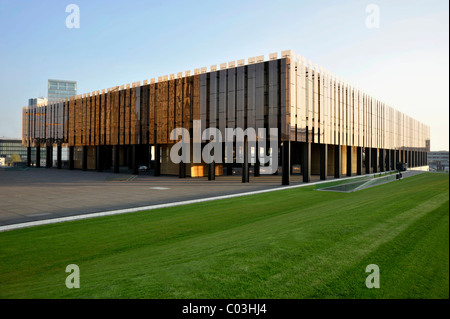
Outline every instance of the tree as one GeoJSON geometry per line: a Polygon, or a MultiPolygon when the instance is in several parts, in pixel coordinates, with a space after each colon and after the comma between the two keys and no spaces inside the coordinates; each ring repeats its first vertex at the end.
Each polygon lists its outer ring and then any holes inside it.
{"type": "Polygon", "coordinates": [[[10,162],[12,163],[21,162],[21,158],[19,154],[15,153],[11,155],[11,159],[10,162]]]}

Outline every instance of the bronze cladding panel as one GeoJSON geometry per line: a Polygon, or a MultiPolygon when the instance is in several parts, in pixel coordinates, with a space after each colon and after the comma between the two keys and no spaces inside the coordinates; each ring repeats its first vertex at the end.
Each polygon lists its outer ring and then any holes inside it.
{"type": "Polygon", "coordinates": [[[85,139],[85,145],[90,145],[91,129],[91,98],[90,93],[88,93],[86,99],[86,123],[85,130],[86,128],[85,139]]]}
{"type": "Polygon", "coordinates": [[[141,117],[140,121],[141,125],[141,143],[144,144],[148,144],[148,131],[149,103],[149,85],[143,85],[141,88],[141,117]]]}
{"type": "Polygon", "coordinates": [[[191,114],[192,110],[191,105],[191,100],[192,89],[190,77],[185,77],[184,79],[183,77],[184,87],[183,93],[184,105],[184,114],[183,112],[184,121],[183,119],[184,124],[184,128],[185,128],[189,131],[190,131],[191,125],[191,114]]]}
{"type": "Polygon", "coordinates": [[[218,123],[218,127],[223,137],[224,135],[225,137],[226,119],[227,115],[226,111],[227,105],[227,71],[226,69],[224,70],[220,70],[219,73],[219,94],[218,115],[218,119],[219,119],[218,123]]]}
{"type": "Polygon", "coordinates": [[[158,89],[156,110],[157,114],[157,144],[167,144],[167,124],[168,102],[168,80],[163,82],[159,82],[157,88],[158,89]]]}
{"type": "MultiPolygon", "coordinates": [[[[255,75],[256,82],[255,97],[255,109],[256,125],[255,129],[264,128],[265,103],[265,78],[264,63],[257,63],[255,66],[256,70],[255,75]]],[[[270,134],[267,131],[266,134],[270,134]]]]}
{"type": "Polygon", "coordinates": [[[119,93],[119,131],[118,136],[119,134],[119,143],[120,145],[124,145],[124,141],[125,141],[124,137],[125,125],[125,117],[124,119],[125,113],[125,97],[126,91],[122,88],[119,93]]]}
{"type": "Polygon", "coordinates": [[[241,66],[237,68],[236,87],[236,127],[240,128],[245,129],[245,73],[245,66],[241,66]]]}
{"type": "MultiPolygon", "coordinates": [[[[236,124],[236,68],[231,68],[226,71],[228,71],[227,100],[227,122],[226,127],[233,128],[235,128],[236,124]]],[[[222,136],[225,137],[225,135],[222,136]]]]}
{"type": "Polygon", "coordinates": [[[193,120],[200,120],[200,75],[194,75],[193,78],[193,99],[192,112],[193,120]]]}
{"type": "Polygon", "coordinates": [[[100,97],[100,102],[101,114],[100,121],[101,119],[100,136],[100,145],[105,145],[105,140],[106,120],[106,95],[104,90],[102,90],[102,93],[100,97]]]}
{"type": "Polygon", "coordinates": [[[91,146],[95,145],[95,139],[96,121],[97,117],[96,116],[96,99],[95,92],[92,92],[91,97],[91,105],[90,103],[91,111],[90,131],[90,144],[91,146]]]}
{"type": "Polygon", "coordinates": [[[112,93],[112,112],[111,119],[112,117],[111,132],[111,144],[114,145],[118,145],[119,143],[119,93],[119,89],[117,86],[112,93]]]}
{"type": "Polygon", "coordinates": [[[247,76],[248,80],[247,91],[247,128],[252,127],[250,128],[255,128],[257,134],[256,125],[256,107],[255,103],[256,81],[256,64],[251,64],[247,66],[247,76]]]}
{"type": "MultiPolygon", "coordinates": [[[[175,111],[175,127],[179,128],[184,127],[183,124],[183,78],[179,78],[175,80],[176,82],[176,90],[175,111]]],[[[181,140],[180,136],[177,141],[181,140]]]]}
{"type": "Polygon", "coordinates": [[[171,144],[176,142],[170,139],[170,135],[172,131],[175,127],[175,79],[167,81],[169,82],[169,86],[168,107],[168,118],[167,116],[168,122],[168,143],[171,144]]]}
{"type": "Polygon", "coordinates": [[[127,87],[125,91],[125,129],[124,140],[125,138],[124,144],[129,146],[130,142],[130,120],[131,100],[131,90],[128,84],[127,87]]]}
{"type": "Polygon", "coordinates": [[[277,118],[279,106],[278,100],[279,94],[279,79],[278,60],[269,61],[269,79],[268,112],[268,128],[278,128],[277,122],[278,118],[277,118]]]}
{"type": "Polygon", "coordinates": [[[154,84],[150,84],[149,99],[149,143],[154,145],[155,141],[155,136],[154,132],[155,128],[155,116],[156,96],[156,84],[152,83],[154,84]]]}
{"type": "Polygon", "coordinates": [[[210,73],[210,93],[209,114],[209,127],[217,127],[218,109],[218,101],[219,93],[218,78],[219,72],[215,71],[210,73]]]}
{"type": "Polygon", "coordinates": [[[207,93],[208,89],[207,82],[207,75],[208,74],[204,73],[200,75],[200,102],[199,100],[200,106],[200,118],[202,125],[202,127],[207,127],[207,106],[208,108],[207,102],[208,98],[207,93]]]}
{"type": "Polygon", "coordinates": [[[290,111],[291,110],[290,95],[289,88],[290,90],[290,71],[291,63],[290,58],[285,58],[280,60],[280,80],[281,98],[280,103],[281,123],[281,141],[290,141],[290,125],[291,121],[290,116],[291,116],[290,111]]]}
{"type": "Polygon", "coordinates": [[[76,124],[74,128],[75,130],[75,146],[82,146],[81,142],[82,132],[82,101],[80,97],[75,98],[75,122],[76,124]]]}
{"type": "Polygon", "coordinates": [[[130,144],[132,145],[137,144],[136,141],[136,120],[137,122],[136,106],[137,96],[136,87],[132,87],[131,90],[131,95],[130,116],[130,144]]]}
{"type": "Polygon", "coordinates": [[[97,91],[95,96],[96,104],[96,115],[95,134],[95,145],[100,145],[100,138],[101,118],[101,100],[99,91],[97,91]]]}
{"type": "Polygon", "coordinates": [[[111,89],[108,89],[107,93],[106,94],[106,124],[105,141],[105,145],[111,145],[111,114],[112,102],[111,89]]]}

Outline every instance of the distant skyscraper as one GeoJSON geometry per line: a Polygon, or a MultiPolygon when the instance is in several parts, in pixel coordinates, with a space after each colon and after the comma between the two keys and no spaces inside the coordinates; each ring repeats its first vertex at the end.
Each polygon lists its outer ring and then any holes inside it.
{"type": "Polygon", "coordinates": [[[77,92],[77,82],[75,81],[71,81],[57,80],[49,79],[48,82],[48,102],[52,102],[69,97],[76,96],[77,92]]]}
{"type": "Polygon", "coordinates": [[[30,98],[28,101],[28,106],[35,106],[45,104],[47,104],[47,99],[42,97],[38,97],[40,98],[30,98]]]}

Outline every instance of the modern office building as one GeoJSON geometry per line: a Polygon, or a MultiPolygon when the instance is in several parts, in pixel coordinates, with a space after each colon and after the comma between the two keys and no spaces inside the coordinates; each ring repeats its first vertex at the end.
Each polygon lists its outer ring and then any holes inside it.
{"type": "Polygon", "coordinates": [[[48,100],[48,99],[41,97],[37,98],[30,98],[28,101],[28,106],[35,106],[40,105],[47,104],[48,100]]]}
{"type": "Polygon", "coordinates": [[[449,151],[434,151],[428,153],[428,162],[430,170],[445,171],[449,171],[449,151]]]}
{"type": "Polygon", "coordinates": [[[73,97],[77,95],[77,81],[72,81],[58,80],[48,79],[48,101],[52,103],[67,98],[73,97]]]}
{"type": "MultiPolygon", "coordinates": [[[[4,164],[2,165],[10,164],[11,159],[14,153],[20,156],[20,161],[24,163],[27,161],[27,147],[22,146],[22,139],[18,138],[14,138],[0,137],[0,158],[4,158],[4,164]]],[[[31,154],[32,158],[36,158],[35,149],[31,149],[31,154]]],[[[41,153],[45,152],[44,148],[41,153]]],[[[34,163],[30,163],[31,165],[36,164],[34,163]]]]}
{"type": "MultiPolygon", "coordinates": [[[[224,63],[219,66],[204,67],[190,71],[124,85],[80,95],[57,102],[49,101],[47,105],[23,108],[23,145],[29,148],[47,146],[47,156],[51,156],[52,145],[57,145],[59,163],[62,144],[69,146],[69,168],[94,169],[100,171],[111,168],[119,173],[119,167],[127,165],[137,174],[139,165],[149,165],[154,156],[154,174],[175,174],[181,176],[207,176],[212,180],[218,175],[232,173],[234,165],[242,167],[243,183],[249,180],[249,166],[257,177],[268,164],[259,161],[259,157],[247,154],[262,154],[278,160],[283,184],[289,184],[293,167],[300,167],[303,181],[309,182],[312,175],[320,175],[320,178],[349,176],[395,169],[397,162],[405,162],[411,167],[427,165],[426,155],[430,145],[429,127],[345,82],[328,71],[313,65],[289,50],[278,54],[270,54],[267,60],[262,56],[224,63]],[[231,149],[223,149],[222,158],[211,163],[186,161],[176,164],[169,158],[170,150],[178,142],[169,137],[174,128],[185,128],[191,139],[196,133],[196,123],[201,123],[201,128],[217,128],[224,137],[226,128],[254,129],[257,133],[258,146],[234,143],[231,149]],[[241,154],[244,159],[242,164],[235,162],[241,154]],[[277,134],[269,134],[271,127],[277,134]],[[258,129],[266,129],[261,136],[258,129]]],[[[204,141],[198,145],[191,144],[191,158],[209,143],[204,141]]]]}

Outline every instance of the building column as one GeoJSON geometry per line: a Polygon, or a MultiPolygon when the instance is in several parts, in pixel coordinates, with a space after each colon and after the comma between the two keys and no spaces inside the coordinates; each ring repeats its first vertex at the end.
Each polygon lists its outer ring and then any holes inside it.
{"type": "Polygon", "coordinates": [[[36,149],[36,167],[39,168],[40,168],[40,157],[41,155],[40,146],[37,146],[36,149]]]}
{"type": "Polygon", "coordinates": [[[301,142],[302,148],[302,167],[303,182],[308,183],[310,182],[311,176],[311,143],[307,142],[303,142],[302,144],[301,142]]]}
{"type": "Polygon", "coordinates": [[[327,178],[327,173],[328,155],[327,151],[328,149],[328,145],[326,144],[319,144],[320,150],[320,179],[322,180],[326,180],[327,178]]]}
{"type": "Polygon", "coordinates": [[[362,147],[357,147],[357,164],[356,162],[357,168],[357,175],[362,175],[362,158],[363,160],[362,153],[362,147]]]}
{"type": "Polygon", "coordinates": [[[352,146],[347,146],[347,176],[352,176],[352,165],[353,159],[352,146]]]}
{"type": "Polygon", "coordinates": [[[291,171],[290,162],[290,156],[291,158],[290,151],[290,141],[286,141],[282,142],[282,185],[289,185],[290,183],[290,169],[291,171]]]}
{"type": "Polygon", "coordinates": [[[372,156],[372,152],[371,148],[367,147],[365,149],[365,173],[370,175],[372,166],[371,162],[372,156]]]}
{"type": "Polygon", "coordinates": [[[74,168],[74,146],[69,146],[69,170],[73,170],[74,168]]]}
{"type": "Polygon", "coordinates": [[[83,146],[82,149],[83,149],[82,154],[82,169],[83,171],[87,171],[87,164],[88,152],[88,148],[87,146],[83,146]]]}
{"type": "Polygon", "coordinates": [[[57,144],[57,169],[61,169],[62,167],[62,146],[61,144],[57,144]]]}
{"type": "Polygon", "coordinates": [[[385,172],[385,154],[384,149],[380,148],[379,151],[379,164],[380,172],[385,172]]]}
{"type": "Polygon", "coordinates": [[[113,148],[113,172],[116,174],[120,172],[119,153],[119,145],[114,145],[113,148]]]}
{"type": "MultiPolygon", "coordinates": [[[[154,161],[154,176],[159,176],[161,175],[160,164],[160,155],[161,157],[160,150],[160,145],[155,143],[154,150],[155,150],[154,161]]],[[[156,140],[156,136],[155,134],[155,138],[156,140]]]]}
{"type": "Polygon", "coordinates": [[[131,148],[132,156],[132,174],[135,175],[139,175],[138,164],[138,163],[137,145],[133,144],[131,148]]]}
{"type": "Polygon", "coordinates": [[[260,175],[260,170],[259,153],[259,146],[256,146],[255,153],[254,173],[254,177],[259,177],[260,175]]]}
{"type": "Polygon", "coordinates": [[[335,169],[334,176],[336,178],[341,178],[341,155],[342,157],[341,145],[335,145],[334,156],[334,171],[335,169]]]}
{"type": "Polygon", "coordinates": [[[185,164],[182,160],[179,164],[179,178],[186,178],[186,162],[185,164]]]}
{"type": "Polygon", "coordinates": [[[378,150],[377,148],[373,148],[371,149],[372,153],[372,159],[373,173],[377,173],[378,171],[378,150]]]}
{"type": "Polygon", "coordinates": [[[391,156],[390,151],[389,149],[385,149],[384,151],[385,157],[384,163],[385,171],[390,171],[390,158],[391,156]]]}
{"type": "Polygon", "coordinates": [[[213,160],[211,163],[207,164],[208,166],[208,180],[215,180],[215,163],[213,160]]]}
{"type": "Polygon", "coordinates": [[[248,183],[249,181],[249,175],[248,156],[248,139],[247,135],[245,135],[244,140],[244,144],[243,153],[244,161],[242,165],[242,182],[244,183],[248,183]]]}
{"type": "Polygon", "coordinates": [[[28,146],[27,149],[27,167],[31,167],[31,147],[28,146]]]}
{"type": "Polygon", "coordinates": [[[102,146],[98,145],[97,147],[96,145],[96,167],[98,172],[102,172],[103,170],[103,161],[102,150],[102,146]]]}
{"type": "Polygon", "coordinates": [[[132,145],[128,145],[127,148],[127,156],[128,168],[132,170],[133,168],[133,164],[132,149],[132,145]]]}

